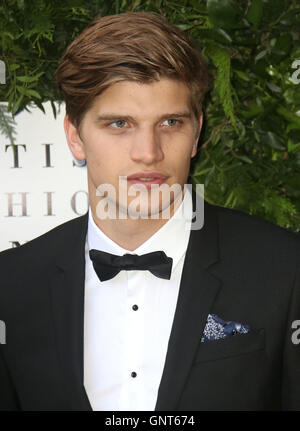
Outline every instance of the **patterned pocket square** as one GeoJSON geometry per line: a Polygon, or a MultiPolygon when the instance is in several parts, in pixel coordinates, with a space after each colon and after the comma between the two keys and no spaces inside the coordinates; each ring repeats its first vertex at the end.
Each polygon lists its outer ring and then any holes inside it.
{"type": "Polygon", "coordinates": [[[221,319],[221,318],[214,314],[209,314],[207,320],[201,340],[201,342],[211,341],[232,336],[236,334],[244,334],[249,332],[250,328],[248,325],[237,322],[231,321],[225,321],[221,319]]]}

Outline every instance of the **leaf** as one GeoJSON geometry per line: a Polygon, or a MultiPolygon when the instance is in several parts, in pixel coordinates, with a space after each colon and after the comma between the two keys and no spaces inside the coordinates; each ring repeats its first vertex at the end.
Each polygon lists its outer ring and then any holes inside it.
{"type": "Polygon", "coordinates": [[[282,57],[287,55],[290,53],[292,45],[292,37],[291,35],[287,33],[288,34],[283,34],[278,37],[275,44],[272,48],[272,53],[282,57]]]}
{"type": "Polygon", "coordinates": [[[7,106],[0,104],[0,133],[6,137],[10,142],[13,146],[16,142],[16,123],[12,116],[10,112],[8,111],[7,106]]]}
{"type": "Polygon", "coordinates": [[[281,106],[277,108],[276,111],[280,116],[284,117],[287,121],[298,124],[299,128],[300,126],[300,117],[295,114],[292,112],[291,112],[282,106],[281,106]]]}
{"type": "Polygon", "coordinates": [[[207,6],[208,14],[210,21],[215,27],[219,27],[223,28],[228,29],[234,28],[239,23],[238,8],[236,2],[233,0],[207,0],[207,6]]]}
{"type": "Polygon", "coordinates": [[[262,0],[252,0],[251,4],[246,15],[247,20],[252,24],[254,28],[258,28],[259,25],[262,18],[263,12],[263,4],[262,0]]]}
{"type": "Polygon", "coordinates": [[[296,144],[292,144],[289,140],[288,145],[288,152],[291,153],[296,153],[300,151],[300,142],[296,144]]]}
{"type": "Polygon", "coordinates": [[[17,76],[16,79],[21,82],[28,83],[34,82],[37,81],[38,78],[35,76],[36,77],[24,76],[17,76]]]}
{"type": "Polygon", "coordinates": [[[1,34],[2,38],[3,36],[7,36],[12,40],[14,40],[14,35],[12,33],[5,31],[1,32],[1,34]]]}
{"type": "Polygon", "coordinates": [[[243,117],[247,119],[251,119],[251,118],[255,117],[264,112],[264,107],[259,105],[254,102],[250,102],[248,105],[247,110],[241,110],[240,112],[243,117]]]}
{"type": "Polygon", "coordinates": [[[42,99],[41,98],[40,94],[36,91],[31,89],[26,89],[26,94],[30,96],[32,96],[38,99],[42,99]]]}
{"type": "Polygon", "coordinates": [[[203,169],[199,171],[196,171],[194,175],[196,177],[200,177],[207,173],[211,170],[211,167],[210,167],[203,169]]]}
{"type": "Polygon", "coordinates": [[[300,125],[297,123],[290,123],[287,128],[287,132],[290,132],[292,130],[300,130],[300,125]]]}
{"type": "Polygon", "coordinates": [[[231,191],[224,205],[226,207],[228,207],[229,206],[231,201],[232,201],[234,197],[234,193],[235,192],[231,191]]]}
{"type": "Polygon", "coordinates": [[[232,43],[232,39],[228,33],[224,30],[221,28],[217,28],[219,29],[215,29],[215,31],[218,35],[219,34],[224,37],[224,38],[227,42],[232,43]]]}
{"type": "Polygon", "coordinates": [[[276,93],[280,93],[281,92],[281,88],[275,84],[271,82],[267,82],[266,84],[268,88],[272,91],[276,93]]]}
{"type": "Polygon", "coordinates": [[[222,44],[227,45],[231,44],[232,40],[228,33],[224,31],[225,30],[219,28],[203,29],[198,29],[197,27],[196,31],[197,39],[201,40],[202,41],[207,40],[211,40],[211,39],[222,44]]]}
{"type": "Polygon", "coordinates": [[[264,10],[264,19],[266,19],[269,23],[274,21],[283,13],[285,8],[286,8],[286,1],[284,0],[264,0],[264,6],[263,4],[264,10]]]}
{"type": "Polygon", "coordinates": [[[206,50],[208,54],[212,59],[214,63],[217,68],[217,73],[215,81],[215,89],[218,93],[226,116],[230,118],[233,126],[238,134],[238,131],[236,125],[236,121],[234,113],[234,109],[232,95],[232,88],[230,80],[230,57],[228,51],[222,48],[214,42],[211,41],[207,43],[206,50]]]}
{"type": "Polygon", "coordinates": [[[275,149],[280,150],[284,150],[287,148],[283,145],[284,143],[284,141],[279,136],[274,133],[270,131],[269,132],[263,133],[261,131],[260,136],[260,141],[264,144],[266,144],[275,149]]]}
{"type": "Polygon", "coordinates": [[[213,177],[215,172],[215,164],[211,169],[209,173],[206,175],[204,183],[204,185],[206,188],[213,177]]]}
{"type": "Polygon", "coordinates": [[[184,23],[180,24],[176,24],[176,28],[177,26],[180,30],[185,31],[190,29],[194,27],[194,24],[187,23],[184,23]]]}
{"type": "Polygon", "coordinates": [[[24,0],[17,0],[17,5],[19,9],[24,10],[24,0]]]}
{"type": "Polygon", "coordinates": [[[18,69],[20,66],[19,64],[14,64],[16,63],[9,65],[9,69],[10,71],[14,71],[18,69]]]}
{"type": "Polygon", "coordinates": [[[26,93],[26,88],[22,87],[18,85],[16,85],[16,89],[17,89],[19,93],[25,95],[26,93]]]}
{"type": "Polygon", "coordinates": [[[247,82],[251,81],[251,79],[242,71],[235,69],[234,72],[236,74],[243,80],[247,82]]]}
{"type": "Polygon", "coordinates": [[[235,155],[236,158],[250,164],[254,163],[253,162],[249,157],[242,155],[235,155]]]}
{"type": "Polygon", "coordinates": [[[57,115],[57,113],[55,105],[53,101],[52,100],[50,101],[53,113],[54,118],[56,119],[57,115]]]}
{"type": "Polygon", "coordinates": [[[255,62],[256,62],[261,59],[265,57],[267,53],[267,50],[262,50],[260,53],[255,56],[255,62]]]}
{"type": "Polygon", "coordinates": [[[34,102],[37,106],[44,114],[46,113],[44,108],[41,102],[37,100],[34,101],[34,102]]]}
{"type": "Polygon", "coordinates": [[[290,10],[283,15],[280,21],[280,24],[287,26],[298,25],[299,21],[299,17],[300,9],[299,7],[297,8],[293,8],[293,10],[290,10]]]}
{"type": "Polygon", "coordinates": [[[34,76],[16,76],[16,79],[20,81],[21,82],[27,83],[31,83],[37,81],[39,77],[45,73],[46,72],[42,71],[34,76]]]}
{"type": "Polygon", "coordinates": [[[12,110],[12,114],[14,115],[17,111],[18,110],[21,103],[24,97],[24,96],[22,93],[14,104],[13,103],[12,110]]]}

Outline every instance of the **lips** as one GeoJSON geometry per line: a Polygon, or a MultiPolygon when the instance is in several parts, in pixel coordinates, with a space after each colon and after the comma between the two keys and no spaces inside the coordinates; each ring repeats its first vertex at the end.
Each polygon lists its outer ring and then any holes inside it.
{"type": "Polygon", "coordinates": [[[138,172],[134,174],[127,177],[127,181],[128,181],[132,184],[144,184],[147,188],[151,187],[151,184],[160,184],[164,183],[168,176],[158,172],[138,172]]]}

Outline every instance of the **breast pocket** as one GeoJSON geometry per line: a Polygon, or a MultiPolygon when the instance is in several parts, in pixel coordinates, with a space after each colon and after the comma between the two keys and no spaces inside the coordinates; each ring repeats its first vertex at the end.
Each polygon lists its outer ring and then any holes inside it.
{"type": "Polygon", "coordinates": [[[263,327],[262,329],[252,330],[245,334],[238,334],[230,337],[212,341],[202,342],[199,343],[199,347],[196,353],[194,361],[194,365],[199,363],[221,359],[234,356],[241,355],[264,349],[265,345],[265,331],[263,327]]]}

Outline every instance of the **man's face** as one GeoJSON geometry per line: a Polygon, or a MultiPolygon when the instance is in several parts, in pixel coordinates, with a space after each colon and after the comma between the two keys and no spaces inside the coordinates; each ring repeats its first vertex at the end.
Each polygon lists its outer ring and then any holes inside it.
{"type": "MultiPolygon", "coordinates": [[[[141,177],[154,177],[155,173],[165,175],[164,179],[151,181],[159,184],[163,181],[168,186],[178,184],[183,189],[188,177],[191,158],[196,154],[197,144],[202,123],[202,115],[198,120],[194,119],[190,104],[189,89],[184,83],[166,78],[149,84],[142,84],[131,81],[124,81],[112,85],[99,96],[95,100],[92,107],[85,115],[82,121],[79,133],[66,116],[65,121],[65,129],[68,143],[73,154],[79,160],[86,159],[88,174],[88,182],[91,207],[95,209],[96,204],[102,198],[96,195],[96,188],[102,184],[111,184],[116,192],[116,197],[109,197],[120,211],[126,211],[133,200],[140,196],[140,214],[146,215],[160,213],[164,208],[163,194],[159,193],[159,199],[151,200],[151,182],[142,181],[138,185],[136,180],[129,181],[123,178],[137,174],[141,177]],[[119,197],[119,192],[130,191],[130,186],[135,193],[131,196],[127,193],[127,207],[119,197]]],[[[168,204],[172,206],[176,197],[171,192],[168,204]]],[[[156,189],[162,185],[154,185],[156,189]]]]}

